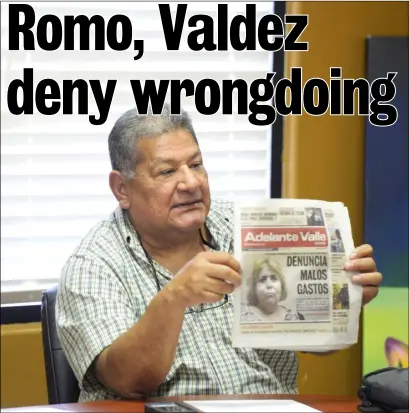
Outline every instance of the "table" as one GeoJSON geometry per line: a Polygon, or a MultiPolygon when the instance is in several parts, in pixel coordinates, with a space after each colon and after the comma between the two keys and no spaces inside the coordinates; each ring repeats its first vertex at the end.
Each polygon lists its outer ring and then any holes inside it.
{"type": "Polygon", "coordinates": [[[166,401],[203,400],[221,400],[226,399],[230,400],[245,399],[291,399],[303,403],[323,412],[334,413],[349,413],[358,412],[359,399],[357,397],[343,396],[317,395],[217,395],[210,396],[194,396],[172,397],[152,399],[147,399],[143,401],[103,401],[83,403],[65,404],[46,406],[39,406],[19,408],[2,409],[3,412],[29,412],[41,411],[41,408],[49,408],[60,409],[62,413],[65,411],[80,412],[132,412],[136,413],[140,412],[144,412],[144,403],[148,401],[166,401]]]}

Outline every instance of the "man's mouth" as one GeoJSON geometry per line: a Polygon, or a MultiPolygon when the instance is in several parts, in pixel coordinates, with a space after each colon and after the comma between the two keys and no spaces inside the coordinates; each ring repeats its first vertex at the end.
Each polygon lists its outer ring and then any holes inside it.
{"type": "Polygon", "coordinates": [[[173,206],[173,208],[183,208],[196,207],[200,205],[201,201],[202,200],[196,200],[194,201],[182,203],[179,203],[173,206]]]}

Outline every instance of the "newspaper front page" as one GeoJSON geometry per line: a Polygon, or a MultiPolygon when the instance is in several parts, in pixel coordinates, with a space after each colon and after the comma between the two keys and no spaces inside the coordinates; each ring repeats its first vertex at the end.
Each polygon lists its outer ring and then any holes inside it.
{"type": "Polygon", "coordinates": [[[342,203],[309,200],[268,199],[260,201],[237,201],[235,208],[235,255],[242,267],[242,285],[234,292],[233,346],[319,352],[345,348],[357,342],[362,295],[362,287],[351,283],[351,276],[355,273],[344,271],[344,265],[354,248],[348,210],[342,203]]]}

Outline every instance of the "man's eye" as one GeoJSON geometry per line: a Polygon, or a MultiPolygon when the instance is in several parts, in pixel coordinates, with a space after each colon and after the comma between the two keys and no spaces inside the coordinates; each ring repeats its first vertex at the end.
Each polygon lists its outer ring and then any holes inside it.
{"type": "Polygon", "coordinates": [[[159,174],[165,176],[170,175],[173,171],[172,169],[169,169],[161,171],[160,172],[159,174]]]}
{"type": "Polygon", "coordinates": [[[190,166],[194,169],[198,169],[202,167],[202,162],[198,162],[193,164],[190,166]]]}

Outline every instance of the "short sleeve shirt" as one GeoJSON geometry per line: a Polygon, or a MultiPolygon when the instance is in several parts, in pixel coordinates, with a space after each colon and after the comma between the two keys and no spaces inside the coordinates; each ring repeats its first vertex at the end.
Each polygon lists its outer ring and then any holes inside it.
{"type": "MultiPolygon", "coordinates": [[[[68,259],[62,270],[56,304],[57,329],[64,352],[79,383],[81,391],[79,401],[89,401],[120,398],[96,380],[91,367],[99,353],[135,324],[143,314],[158,291],[151,265],[144,253],[136,233],[125,211],[117,207],[110,217],[94,226],[68,259]]],[[[204,311],[185,314],[174,361],[164,381],[149,397],[164,396],[226,394],[292,394],[297,393],[298,360],[295,352],[288,351],[242,348],[232,348],[233,295],[229,295],[225,305],[204,311]]],[[[213,199],[206,223],[218,250],[233,253],[233,205],[230,201],[213,199]]],[[[163,286],[172,279],[172,274],[153,260],[160,285],[163,286]]],[[[142,353],[133,357],[145,357],[142,353]]]]}

